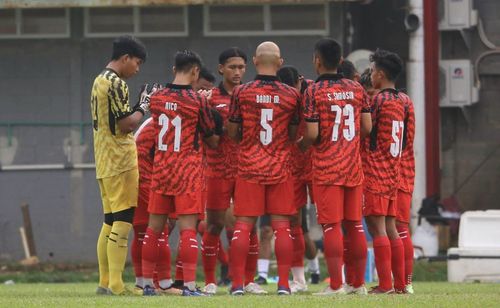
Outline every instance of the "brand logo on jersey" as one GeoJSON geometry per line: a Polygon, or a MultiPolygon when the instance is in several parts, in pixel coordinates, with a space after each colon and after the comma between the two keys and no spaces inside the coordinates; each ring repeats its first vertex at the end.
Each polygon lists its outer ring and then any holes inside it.
{"type": "Polygon", "coordinates": [[[215,107],[217,108],[222,108],[227,106],[227,104],[220,104],[215,107]]]}
{"type": "Polygon", "coordinates": [[[256,102],[259,103],[271,103],[278,104],[280,103],[280,99],[278,95],[273,95],[275,96],[269,95],[256,95],[256,102]]]}
{"type": "Polygon", "coordinates": [[[339,92],[327,93],[328,102],[329,101],[333,101],[333,100],[337,101],[342,100],[352,100],[354,99],[354,95],[353,91],[348,91],[346,92],[339,92]]]}
{"type": "Polygon", "coordinates": [[[177,103],[167,102],[165,104],[165,109],[168,110],[173,110],[173,111],[177,110],[177,103]]]}

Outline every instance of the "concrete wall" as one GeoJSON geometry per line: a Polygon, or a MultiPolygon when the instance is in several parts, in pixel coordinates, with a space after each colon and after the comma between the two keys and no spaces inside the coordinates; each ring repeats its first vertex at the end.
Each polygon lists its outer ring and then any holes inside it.
{"type": "MultiPolygon", "coordinates": [[[[464,113],[458,109],[441,109],[441,133],[442,155],[441,161],[442,179],[441,196],[446,197],[455,194],[460,205],[465,210],[500,209],[500,149],[500,54],[483,59],[479,67],[481,86],[479,102],[465,110],[470,119],[466,120],[464,113]]],[[[442,57],[446,59],[458,59],[463,58],[470,59],[474,62],[481,53],[488,49],[480,41],[477,29],[472,29],[470,32],[471,46],[469,50],[458,32],[442,32],[442,57]]],[[[475,6],[484,24],[486,33],[490,40],[500,47],[500,2],[493,0],[475,0],[475,6]]]]}
{"type": "MultiPolygon", "coordinates": [[[[94,78],[105,66],[110,58],[112,38],[90,39],[83,37],[83,9],[71,9],[72,35],[70,39],[0,40],[0,104],[3,110],[0,114],[0,122],[90,122],[89,103],[90,90],[94,78]]],[[[22,223],[19,205],[25,201],[30,204],[36,243],[39,256],[42,260],[95,261],[95,244],[102,219],[99,193],[94,170],[66,171],[0,171],[0,259],[19,259],[24,256],[18,229],[22,223]]],[[[241,46],[250,56],[258,43],[270,39],[274,40],[281,46],[283,55],[287,63],[296,65],[306,76],[314,77],[311,65],[312,46],[319,36],[238,37],[210,38],[202,36],[202,6],[191,6],[189,10],[190,36],[185,38],[143,38],[149,53],[148,61],[141,67],[141,72],[129,81],[132,100],[137,97],[141,83],[156,81],[166,82],[171,80],[172,55],[179,49],[189,48],[199,52],[210,69],[215,70],[219,52],[226,47],[241,46]]],[[[20,164],[47,164],[71,162],[80,163],[93,162],[93,146],[90,126],[85,126],[81,140],[80,128],[42,126],[38,127],[14,126],[12,145],[8,145],[7,128],[0,126],[0,161],[1,165],[20,164]]],[[[331,3],[331,36],[343,41],[343,5],[331,3]]],[[[251,80],[255,74],[254,68],[249,64],[245,80],[251,80]]]]}

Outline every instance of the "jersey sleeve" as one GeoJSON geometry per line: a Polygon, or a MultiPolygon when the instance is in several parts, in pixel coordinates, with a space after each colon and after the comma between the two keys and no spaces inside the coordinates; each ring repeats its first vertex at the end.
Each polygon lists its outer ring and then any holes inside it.
{"type": "Polygon", "coordinates": [[[241,123],[242,121],[241,109],[240,106],[239,97],[241,90],[241,86],[237,86],[239,87],[235,88],[231,97],[231,100],[229,108],[229,121],[232,122],[237,123],[241,123]]]}
{"type": "Polygon", "coordinates": [[[112,82],[108,92],[108,96],[111,107],[111,111],[114,117],[119,120],[131,114],[132,110],[129,104],[129,92],[127,84],[122,80],[118,78],[116,81],[112,82]]]}
{"type": "Polygon", "coordinates": [[[205,96],[200,96],[199,98],[200,100],[199,121],[199,126],[204,137],[209,137],[213,135],[214,134],[215,122],[213,117],[210,111],[210,105],[208,101],[205,96]]]}
{"type": "Polygon", "coordinates": [[[313,86],[309,86],[304,93],[302,100],[303,117],[306,122],[319,122],[319,114],[317,109],[316,102],[313,91],[313,86]]]}

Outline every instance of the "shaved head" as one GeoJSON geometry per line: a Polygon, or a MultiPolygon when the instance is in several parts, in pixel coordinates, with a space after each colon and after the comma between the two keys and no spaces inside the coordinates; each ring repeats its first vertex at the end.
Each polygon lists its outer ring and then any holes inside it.
{"type": "Polygon", "coordinates": [[[256,65],[267,66],[277,66],[276,71],[281,65],[283,61],[281,58],[280,50],[277,44],[273,42],[269,41],[265,41],[260,44],[256,49],[255,53],[254,62],[256,65]]]}

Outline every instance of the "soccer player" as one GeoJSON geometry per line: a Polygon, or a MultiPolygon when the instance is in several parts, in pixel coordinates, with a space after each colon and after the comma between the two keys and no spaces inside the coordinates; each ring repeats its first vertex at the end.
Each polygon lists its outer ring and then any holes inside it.
{"type": "Polygon", "coordinates": [[[356,293],[367,293],[360,276],[364,276],[366,257],[366,242],[357,225],[361,225],[362,213],[362,191],[363,175],[360,152],[360,139],[368,134],[371,128],[370,108],[365,91],[359,83],[344,78],[336,72],[341,60],[341,45],[333,39],[326,38],[318,41],[315,46],[313,65],[319,76],[315,83],[306,90],[303,99],[304,116],[306,123],[306,132],[300,146],[306,148],[314,143],[312,156],[313,168],[313,191],[318,213],[318,222],[323,226],[324,251],[331,283],[321,292],[314,295],[334,295],[347,293],[342,285],[343,246],[341,224],[344,219],[347,233],[361,233],[351,236],[353,250],[351,254],[359,254],[355,268],[360,281],[355,282],[356,293]]]}
{"type": "MultiPolygon", "coordinates": [[[[345,275],[345,282],[344,287],[347,293],[357,293],[366,294],[366,287],[358,287],[364,285],[364,270],[361,270],[361,266],[366,264],[367,252],[367,245],[361,218],[354,226],[351,221],[345,220],[343,222],[344,236],[344,253],[345,275]],[[358,265],[358,270],[355,269],[358,265]]],[[[352,62],[344,59],[340,64],[339,68],[344,78],[359,82],[361,77],[354,66],[352,62]]]]}
{"type": "MultiPolygon", "coordinates": [[[[159,256],[158,247],[158,242],[164,229],[169,213],[175,212],[177,216],[180,230],[180,247],[179,252],[182,265],[184,285],[184,295],[193,296],[203,295],[196,289],[195,280],[196,265],[198,250],[198,244],[196,236],[196,227],[199,214],[203,212],[202,197],[202,155],[199,142],[203,141],[212,147],[217,146],[219,136],[214,134],[215,124],[206,98],[200,95],[193,90],[191,85],[198,79],[200,70],[202,65],[200,57],[192,51],[186,50],[176,53],[174,60],[174,80],[153,96],[151,102],[151,110],[155,131],[157,137],[150,197],[148,208],[150,214],[149,223],[144,240],[142,253],[143,257],[144,295],[157,295],[153,283],[153,272],[159,256]]],[[[160,289],[167,289],[171,287],[171,285],[160,285],[160,289]]]]}
{"type": "Polygon", "coordinates": [[[414,106],[412,101],[406,94],[399,92],[398,96],[403,100],[405,112],[403,140],[401,158],[400,177],[396,201],[397,210],[396,213],[396,227],[404,247],[404,256],[405,288],[407,293],[413,294],[412,280],[413,264],[413,255],[414,257],[413,245],[409,228],[411,212],[411,201],[414,187],[415,169],[415,161],[413,145],[415,132],[415,119],[414,106]]]}
{"type": "Polygon", "coordinates": [[[254,283],[261,285],[266,285],[268,277],[269,271],[270,260],[272,255],[272,246],[273,230],[271,226],[271,221],[269,215],[262,215],[259,219],[259,231],[260,235],[259,246],[259,251],[258,255],[257,266],[258,276],[254,283]]]}
{"type": "Polygon", "coordinates": [[[371,81],[371,70],[372,69],[368,68],[361,74],[359,81],[360,83],[364,88],[367,93],[367,94],[370,99],[371,100],[375,94],[376,95],[379,91],[378,90],[373,88],[371,81]]]}
{"type": "Polygon", "coordinates": [[[373,243],[375,258],[375,263],[379,279],[379,284],[369,292],[375,294],[394,293],[391,272],[394,278],[394,287],[397,292],[404,292],[405,285],[404,272],[404,250],[402,241],[399,237],[395,222],[397,211],[396,201],[400,168],[400,160],[402,152],[404,124],[404,105],[401,93],[395,89],[395,82],[403,67],[402,61],[397,54],[384,50],[377,49],[370,57],[371,65],[371,80],[373,87],[380,91],[372,98],[372,114],[373,128],[370,137],[366,139],[362,152],[363,162],[363,170],[365,174],[364,191],[364,205],[363,212],[365,216],[369,231],[373,238],[373,243]]]}
{"type": "MultiPolygon", "coordinates": [[[[220,234],[226,223],[227,211],[230,206],[231,199],[234,198],[235,181],[238,165],[238,144],[227,136],[223,135],[220,140],[219,145],[216,149],[207,149],[207,188],[208,188],[206,209],[207,215],[207,228],[203,238],[203,248],[202,257],[205,276],[205,284],[204,291],[209,294],[215,294],[217,290],[215,277],[216,257],[224,253],[220,240],[220,234]]],[[[232,47],[220,52],[218,70],[222,77],[222,82],[211,92],[210,105],[221,114],[224,123],[227,123],[229,115],[229,107],[232,95],[236,86],[240,85],[246,69],[247,56],[239,47],[232,47]]],[[[250,248],[245,265],[245,292],[263,294],[268,293],[253,282],[256,269],[258,253],[258,238],[256,233],[252,230],[250,244],[250,248]]]]}
{"type": "Polygon", "coordinates": [[[99,186],[102,200],[104,216],[104,222],[100,232],[97,244],[97,252],[99,267],[99,285],[96,292],[100,294],[118,294],[128,293],[122,279],[122,274],[127,255],[128,235],[132,225],[134,209],[137,205],[138,193],[138,172],[136,148],[132,131],[138,127],[145,113],[149,112],[149,99],[153,90],[149,88],[143,92],[138,103],[132,108],[129,103],[129,91],[125,80],[135,75],[146,58],[146,50],[144,45],[136,39],[130,36],[122,36],[113,41],[113,50],[111,60],[103,71],[95,78],[91,95],[91,111],[93,123],[94,150],[96,165],[96,176],[99,186]]]}
{"type": "Polygon", "coordinates": [[[290,216],[296,213],[293,201],[293,182],[291,181],[288,163],[291,153],[291,141],[294,140],[298,122],[298,109],[300,102],[300,95],[297,90],[280,82],[276,74],[283,62],[279,48],[274,42],[263,42],[257,47],[253,61],[258,74],[255,80],[240,86],[234,90],[231,101],[229,122],[227,127],[228,135],[235,140],[240,140],[240,146],[237,177],[235,186],[234,211],[237,220],[234,229],[230,252],[230,267],[233,281],[232,282],[231,295],[240,295],[244,293],[243,284],[244,270],[250,244],[250,236],[258,217],[266,213],[271,215],[271,224],[275,234],[275,250],[278,266],[278,295],[290,295],[288,277],[292,261],[293,244],[290,234],[290,216]]]}
{"type": "Polygon", "coordinates": [[[195,84],[194,83],[193,88],[195,91],[202,90],[211,90],[214,86],[214,84],[216,80],[215,76],[205,67],[202,67],[200,70],[199,78],[195,84]]]}

